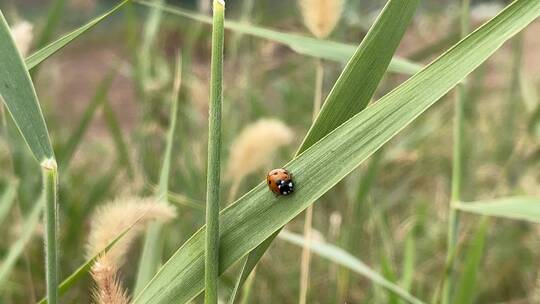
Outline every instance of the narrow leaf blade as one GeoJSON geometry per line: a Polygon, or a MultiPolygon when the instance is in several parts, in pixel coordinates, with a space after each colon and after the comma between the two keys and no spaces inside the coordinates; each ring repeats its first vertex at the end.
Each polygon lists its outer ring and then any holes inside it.
{"type": "MultiPolygon", "coordinates": [[[[318,241],[312,239],[309,246],[312,252],[317,255],[349,269],[367,278],[376,284],[380,285],[402,298],[412,303],[422,303],[422,302],[397,285],[386,279],[380,274],[346,251],[336,246],[318,241]]],[[[281,239],[301,247],[304,243],[304,238],[301,236],[285,230],[282,230],[278,236],[281,239]]]]}
{"type": "MultiPolygon", "coordinates": [[[[295,175],[297,186],[295,194],[286,198],[276,197],[267,189],[265,183],[261,183],[233,204],[221,212],[220,265],[221,273],[248,253],[310,205],[437,101],[491,55],[507,40],[526,26],[540,15],[540,2],[536,0],[516,0],[496,17],[475,31],[421,71],[375,103],[353,117],[305,151],[285,166],[295,175]]],[[[135,303],[156,303],[187,302],[203,290],[204,264],[204,226],[188,240],[169,260],[135,300],[135,303]]],[[[353,78],[348,85],[356,85],[353,78]]],[[[366,76],[357,74],[358,79],[366,76]]]]}
{"type": "Polygon", "coordinates": [[[43,160],[54,158],[54,153],[51,145],[47,128],[45,123],[34,87],[21,56],[18,51],[10,32],[9,26],[0,10],[0,55],[0,96],[4,101],[8,110],[35,158],[40,164],[43,160]]]}
{"type": "MultiPolygon", "coordinates": [[[[419,2],[418,0],[410,1],[395,0],[389,1],[361,43],[336,82],[325,102],[320,113],[313,124],[298,151],[300,153],[308,148],[331,131],[351,117],[364,109],[370,101],[380,81],[388,68],[394,53],[414,13],[419,2]],[[370,77],[359,77],[359,75],[370,75],[370,77]],[[358,82],[358,85],[351,85],[352,82],[358,82]]],[[[269,241],[258,247],[256,252],[250,255],[249,259],[254,266],[254,257],[262,255],[271,242],[269,241]]],[[[252,271],[247,266],[243,271],[252,271]]],[[[241,277],[248,277],[242,273],[241,277]]]]}
{"type": "Polygon", "coordinates": [[[524,220],[536,223],[540,223],[540,198],[534,197],[508,197],[484,201],[472,202],[456,203],[453,207],[461,211],[483,215],[506,218],[520,220],[524,220]]]}
{"type": "Polygon", "coordinates": [[[46,59],[53,55],[79,36],[87,31],[114,13],[118,10],[125,4],[131,0],[124,0],[109,11],[100,16],[96,17],[86,24],[67,34],[55,41],[49,44],[37,51],[31,55],[25,60],[26,64],[28,70],[32,69],[46,59]]]}
{"type": "MultiPolygon", "coordinates": [[[[240,33],[277,42],[286,45],[297,53],[327,60],[342,62],[347,62],[354,53],[357,47],[353,45],[331,41],[317,39],[301,35],[281,32],[244,23],[231,21],[225,21],[225,28],[240,33]]],[[[208,24],[211,24],[211,18],[201,14],[169,5],[159,5],[152,2],[141,0],[135,0],[136,3],[146,6],[159,8],[169,13],[182,16],[208,24]]],[[[422,67],[418,64],[403,58],[394,57],[390,63],[389,70],[393,72],[407,74],[413,74],[419,71],[422,67]]]]}

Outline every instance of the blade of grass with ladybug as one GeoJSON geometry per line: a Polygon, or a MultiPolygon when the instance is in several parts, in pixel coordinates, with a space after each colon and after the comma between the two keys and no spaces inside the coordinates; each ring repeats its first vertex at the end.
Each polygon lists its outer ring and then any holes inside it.
{"type": "MultiPolygon", "coordinates": [[[[365,82],[376,88],[378,80],[371,83],[370,78],[375,78],[376,67],[385,69],[384,65],[374,64],[374,60],[388,49],[391,35],[375,35],[399,24],[403,17],[417,3],[412,1],[395,0],[389,2],[376,23],[355,54],[334,86],[319,117],[305,139],[300,154],[284,167],[293,173],[296,187],[294,195],[286,197],[275,197],[264,181],[220,213],[220,273],[258,247],[258,252],[263,252],[277,231],[326,192],[435,103],[498,49],[502,44],[540,16],[540,2],[533,0],[516,0],[495,17],[459,42],[425,68],[370,106],[356,114],[363,107],[356,105],[363,95],[367,94],[366,105],[372,95],[363,92],[371,87],[359,84],[365,82]],[[380,27],[376,25],[384,20],[390,23],[380,27]],[[371,43],[379,47],[364,49],[371,43]],[[397,15],[386,19],[391,12],[397,15]]],[[[138,303],[155,303],[186,302],[198,295],[204,289],[204,226],[188,240],[168,261],[133,302],[138,303]]],[[[418,303],[422,302],[405,292],[399,296],[409,302],[418,303]]]]}

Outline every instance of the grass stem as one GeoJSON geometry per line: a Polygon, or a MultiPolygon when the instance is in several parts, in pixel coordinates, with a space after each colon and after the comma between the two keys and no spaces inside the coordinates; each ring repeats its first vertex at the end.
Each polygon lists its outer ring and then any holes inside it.
{"type": "Polygon", "coordinates": [[[41,164],[42,168],[46,207],[45,210],[45,219],[46,229],[45,240],[46,262],[46,279],[47,299],[49,304],[56,304],[58,297],[58,278],[57,243],[57,238],[56,234],[57,226],[57,190],[58,182],[56,161],[53,158],[45,161],[41,164]]]}
{"type": "MultiPolygon", "coordinates": [[[[444,282],[442,296],[442,303],[445,304],[451,303],[451,297],[454,284],[454,268],[455,254],[459,229],[459,212],[455,209],[451,207],[453,203],[461,200],[461,194],[463,171],[463,159],[464,115],[466,92],[464,81],[456,87],[456,94],[453,138],[454,136],[452,169],[451,190],[451,196],[449,210],[447,238],[447,254],[445,264],[444,282]]],[[[469,10],[470,6],[470,0],[462,0],[460,21],[462,38],[466,36],[470,30],[469,10]]]]}
{"type": "MultiPolygon", "coordinates": [[[[312,231],[313,205],[310,205],[306,210],[304,224],[304,233],[305,241],[302,249],[301,264],[300,285],[299,304],[305,304],[307,300],[307,292],[309,285],[310,255],[310,244],[312,231]]],[[[321,59],[317,59],[316,66],[316,74],[313,107],[313,120],[314,122],[320,110],[322,103],[322,95],[324,76],[324,68],[321,59]]]]}
{"type": "Polygon", "coordinates": [[[207,196],[206,219],[205,262],[205,303],[210,304],[214,304],[218,302],[219,247],[219,232],[220,178],[221,124],[222,89],[223,73],[223,55],[224,33],[224,16],[225,4],[224,0],[213,0],[213,7],[212,48],[211,63],[211,86],[209,110],[209,121],[207,177],[207,196]]]}

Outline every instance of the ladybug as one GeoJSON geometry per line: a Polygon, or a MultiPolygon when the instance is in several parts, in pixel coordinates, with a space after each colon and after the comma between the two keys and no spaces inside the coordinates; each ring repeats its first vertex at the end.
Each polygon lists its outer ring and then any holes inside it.
{"type": "Polygon", "coordinates": [[[278,169],[274,169],[267,173],[267,182],[270,190],[278,195],[288,195],[294,192],[294,184],[292,180],[292,174],[285,169],[280,168],[278,169]]]}

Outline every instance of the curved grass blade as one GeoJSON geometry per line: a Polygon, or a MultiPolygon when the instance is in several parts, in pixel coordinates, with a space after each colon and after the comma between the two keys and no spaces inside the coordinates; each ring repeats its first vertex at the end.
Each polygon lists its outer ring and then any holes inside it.
{"type": "MultiPolygon", "coordinates": [[[[295,194],[286,198],[276,197],[269,191],[264,183],[260,184],[220,213],[220,274],[256,247],[315,201],[442,97],[466,76],[487,59],[507,40],[540,16],[540,2],[536,0],[516,0],[495,18],[483,25],[425,68],[378,101],[344,123],[285,166],[294,173],[297,185],[295,194]],[[322,175],[327,178],[316,178],[322,175]]],[[[205,226],[188,240],[169,260],[135,300],[134,303],[155,303],[186,302],[198,295],[204,288],[204,244],[205,226]]],[[[348,80],[349,85],[357,85],[357,81],[366,75],[359,75],[348,80]]]]}
{"type": "Polygon", "coordinates": [[[9,112],[36,160],[40,163],[47,159],[54,158],[54,154],[47,129],[33,84],[19,52],[11,36],[9,27],[1,11],[0,12],[0,95],[4,101],[9,112]]]}
{"type": "MultiPolygon", "coordinates": [[[[369,103],[381,79],[389,66],[393,55],[412,17],[419,2],[418,0],[410,1],[395,0],[389,1],[374,24],[365,37],[341,74],[328,96],[320,112],[296,154],[301,153],[338,126],[354,115],[363,110],[369,103]],[[357,79],[360,85],[350,85],[351,79],[357,79]],[[362,79],[358,79],[358,75],[371,75],[362,79]]],[[[249,255],[247,265],[255,265],[271,243],[271,240],[258,247],[256,251],[249,255]]],[[[239,276],[237,284],[242,284],[252,268],[244,267],[242,271],[249,272],[239,276]]],[[[271,239],[276,237],[272,234],[271,239]]]]}
{"type": "MultiPolygon", "coordinates": [[[[331,41],[317,39],[297,34],[285,33],[264,28],[244,23],[231,21],[225,21],[225,28],[239,33],[253,36],[273,41],[287,45],[294,51],[301,54],[333,61],[343,62],[347,62],[355,52],[358,46],[331,41]]],[[[156,7],[172,14],[178,15],[208,24],[213,23],[210,17],[191,11],[168,5],[160,5],[144,0],[133,0],[137,3],[149,7],[156,7]]],[[[411,75],[419,71],[423,67],[406,59],[394,57],[391,62],[389,67],[389,71],[411,75]]]]}
{"type": "Polygon", "coordinates": [[[54,2],[52,3],[48,12],[46,21],[42,31],[36,40],[36,44],[39,49],[52,39],[51,38],[58,26],[58,24],[64,10],[66,0],[54,0],[54,2]]]}
{"type": "MultiPolygon", "coordinates": [[[[49,9],[45,23],[38,37],[37,36],[35,47],[37,48],[41,48],[47,44],[51,39],[58,26],[60,20],[65,9],[66,0],[54,0],[51,4],[49,9]]],[[[36,70],[31,71],[31,78],[35,79],[35,75],[38,73],[38,69],[34,69],[36,70]]]]}
{"type": "Polygon", "coordinates": [[[524,220],[536,223],[540,223],[540,198],[536,197],[508,197],[496,199],[473,202],[461,202],[455,203],[452,207],[462,211],[482,215],[506,218],[520,220],[524,220]]]}
{"type": "MultiPolygon", "coordinates": [[[[336,246],[315,240],[312,240],[309,246],[313,253],[332,262],[345,267],[367,278],[376,284],[380,285],[407,301],[411,303],[422,303],[422,302],[397,285],[388,280],[361,261],[346,251],[336,246]]],[[[303,244],[304,240],[303,236],[284,230],[279,233],[278,238],[301,247],[303,244]]]]}
{"type": "Polygon", "coordinates": [[[4,101],[14,121],[35,158],[42,167],[44,187],[44,199],[46,203],[45,216],[46,231],[45,236],[46,266],[46,275],[47,295],[50,302],[56,304],[57,292],[57,245],[56,233],[57,219],[56,214],[57,210],[56,206],[57,198],[56,193],[58,185],[56,163],[47,128],[45,123],[34,87],[22,58],[14,42],[7,24],[2,13],[0,12],[0,59],[0,96],[4,101]]]}
{"type": "Polygon", "coordinates": [[[89,22],[81,27],[67,34],[30,55],[25,61],[28,70],[32,69],[43,61],[51,56],[68,44],[76,38],[90,29],[106,18],[111,15],[118,10],[125,4],[132,0],[123,0],[123,1],[104,14],[93,19],[89,22]]]}

